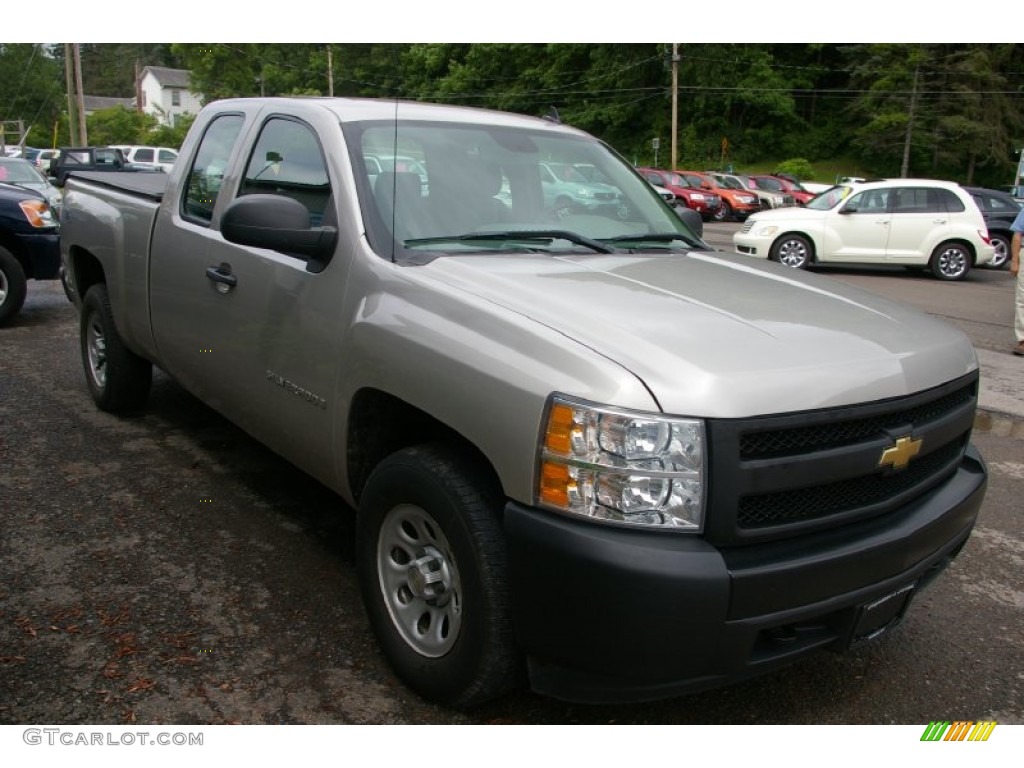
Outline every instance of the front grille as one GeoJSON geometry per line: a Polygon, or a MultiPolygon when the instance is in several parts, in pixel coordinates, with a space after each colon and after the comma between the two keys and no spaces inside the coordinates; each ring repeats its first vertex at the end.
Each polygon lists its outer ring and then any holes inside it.
{"type": "Polygon", "coordinates": [[[974,400],[974,387],[969,385],[960,388],[934,401],[865,418],[850,419],[827,424],[757,432],[744,433],[741,438],[740,449],[741,459],[745,460],[817,450],[837,448],[877,436],[891,430],[936,419],[974,400]]]}
{"type": "Polygon", "coordinates": [[[934,477],[941,479],[943,474],[955,467],[963,453],[965,440],[961,440],[947,445],[919,461],[913,462],[905,471],[874,475],[789,491],[743,497],[740,501],[737,519],[740,529],[749,529],[800,522],[816,518],[826,509],[830,515],[839,515],[863,508],[869,508],[901,495],[925,483],[934,477]]]}
{"type": "Polygon", "coordinates": [[[754,225],[754,222],[748,218],[743,224],[740,230],[740,232],[745,234],[750,232],[754,225]]]}
{"type": "Polygon", "coordinates": [[[968,446],[976,406],[978,381],[976,372],[954,382],[916,395],[862,405],[742,420],[713,420],[708,422],[711,465],[707,538],[715,544],[734,545],[781,538],[838,526],[893,511],[923,495],[954,473],[968,446]],[[882,460],[883,454],[901,439],[917,444],[919,452],[900,470],[882,460]]]}

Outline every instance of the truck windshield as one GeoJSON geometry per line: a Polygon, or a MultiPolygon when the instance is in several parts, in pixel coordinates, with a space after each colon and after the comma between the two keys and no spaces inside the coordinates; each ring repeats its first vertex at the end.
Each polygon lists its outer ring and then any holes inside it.
{"type": "Polygon", "coordinates": [[[539,250],[549,252],[591,252],[624,248],[624,243],[645,243],[654,248],[687,248],[700,241],[650,185],[612,151],[594,138],[547,129],[528,129],[448,122],[402,122],[346,124],[368,235],[376,252],[390,259],[413,251],[451,252],[539,250]]]}

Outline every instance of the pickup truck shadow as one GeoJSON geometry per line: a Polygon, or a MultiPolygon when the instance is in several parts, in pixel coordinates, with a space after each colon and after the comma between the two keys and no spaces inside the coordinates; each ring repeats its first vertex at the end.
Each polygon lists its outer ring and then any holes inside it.
{"type": "Polygon", "coordinates": [[[318,541],[320,545],[337,555],[348,565],[354,565],[355,512],[338,495],[267,448],[222,416],[188,393],[159,369],[155,369],[153,385],[144,418],[159,421],[164,429],[172,424],[193,455],[192,469],[224,476],[252,497],[257,505],[283,517],[282,525],[293,531],[300,530],[318,541]]]}

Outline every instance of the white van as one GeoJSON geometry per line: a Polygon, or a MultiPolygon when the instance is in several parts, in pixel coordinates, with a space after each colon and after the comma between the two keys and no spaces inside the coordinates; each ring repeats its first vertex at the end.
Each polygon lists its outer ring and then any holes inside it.
{"type": "Polygon", "coordinates": [[[172,148],[162,147],[127,145],[110,145],[116,148],[120,149],[129,163],[159,168],[166,172],[170,172],[178,156],[178,151],[172,148]]]}

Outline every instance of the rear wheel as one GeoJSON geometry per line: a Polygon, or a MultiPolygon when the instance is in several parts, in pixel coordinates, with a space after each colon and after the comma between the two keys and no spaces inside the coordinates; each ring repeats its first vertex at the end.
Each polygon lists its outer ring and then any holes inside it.
{"type": "Polygon", "coordinates": [[[0,325],[3,325],[19,312],[25,301],[27,290],[27,279],[21,265],[10,251],[0,246],[0,325]]]}
{"type": "Polygon", "coordinates": [[[150,362],[136,355],[124,345],[116,329],[105,284],[99,283],[90,287],[83,301],[80,323],[80,339],[82,356],[88,387],[97,407],[112,413],[123,413],[141,409],[148,396],[152,379],[152,366],[150,362]]]}
{"type": "Polygon", "coordinates": [[[949,242],[940,245],[934,250],[929,263],[932,274],[939,279],[951,281],[962,280],[969,272],[971,265],[971,254],[967,247],[959,243],[949,242]]]}
{"type": "Polygon", "coordinates": [[[437,444],[400,450],[380,463],[370,476],[360,498],[357,528],[357,560],[364,603],[374,632],[389,663],[404,682],[426,699],[457,707],[467,707],[494,698],[509,689],[517,680],[519,663],[512,633],[504,539],[498,519],[502,503],[501,494],[480,480],[487,472],[461,453],[437,444]]]}
{"type": "Polygon", "coordinates": [[[1005,235],[997,233],[990,233],[990,240],[995,250],[994,258],[985,266],[995,269],[1003,268],[1010,259],[1010,239],[1005,235]]]}
{"type": "Polygon", "coordinates": [[[780,263],[794,268],[803,269],[809,265],[812,259],[812,247],[808,240],[800,235],[790,234],[779,238],[773,245],[771,251],[771,258],[780,263]]]}

